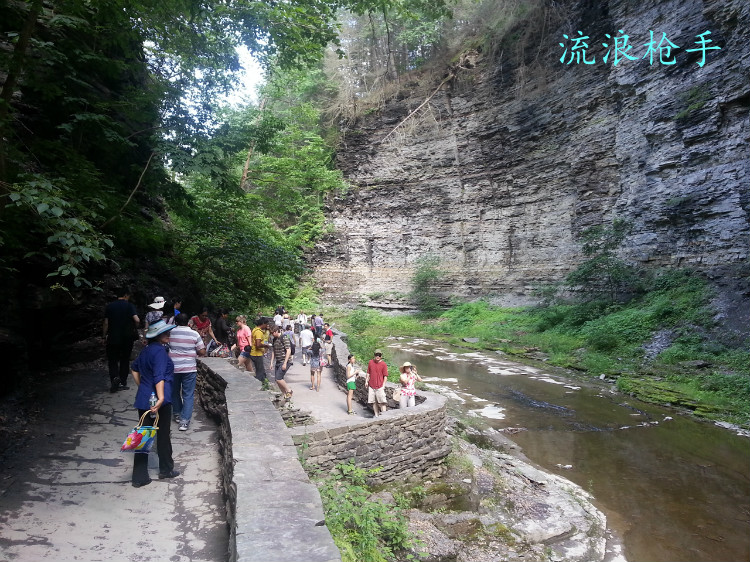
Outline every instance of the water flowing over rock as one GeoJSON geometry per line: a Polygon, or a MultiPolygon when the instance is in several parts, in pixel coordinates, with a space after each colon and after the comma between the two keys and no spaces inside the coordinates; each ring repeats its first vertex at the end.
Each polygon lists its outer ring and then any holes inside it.
{"type": "Polygon", "coordinates": [[[530,36],[538,48],[523,51],[509,39],[494,53],[478,53],[474,63],[452,69],[455,74],[407,123],[387,135],[434,92],[440,79],[424,87],[415,82],[403,83],[399,95],[347,128],[337,159],[353,189],[329,201],[328,216],[335,229],[312,258],[317,280],[332,301],[368,300],[376,305],[401,300],[409,291],[417,258],[436,255],[447,274],[439,288],[445,295],[494,296],[503,304],[528,303],[533,285],[561,279],[583,259],[577,237],[586,228],[622,217],[633,225],[621,251],[624,259],[647,266],[688,266],[707,271],[732,268],[747,260],[750,237],[748,222],[750,169],[748,109],[750,105],[750,45],[746,40],[750,17],[750,5],[745,0],[610,2],[556,3],[545,8],[545,24],[530,36]],[[602,63],[604,34],[616,34],[619,29],[630,35],[631,44],[642,52],[651,29],[657,39],[663,30],[678,46],[675,65],[649,64],[647,59],[602,63]],[[589,36],[594,65],[560,63],[562,34],[574,35],[579,30],[589,36]],[[706,29],[718,50],[707,52],[705,66],[699,66],[700,54],[687,52],[706,29]]]}

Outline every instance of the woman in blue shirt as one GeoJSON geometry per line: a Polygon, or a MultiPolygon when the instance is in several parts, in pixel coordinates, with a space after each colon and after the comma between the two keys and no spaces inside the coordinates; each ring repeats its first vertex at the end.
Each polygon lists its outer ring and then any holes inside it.
{"type": "MultiPolygon", "coordinates": [[[[150,411],[159,415],[156,443],[159,460],[159,479],[174,478],[180,474],[174,468],[170,432],[172,387],[174,372],[174,364],[165,347],[169,341],[170,331],[176,326],[161,320],[148,327],[146,334],[147,345],[131,365],[132,373],[137,389],[134,406],[138,409],[139,419],[145,412],[150,411]],[[149,402],[152,391],[157,395],[156,405],[152,407],[149,402]]],[[[148,454],[135,452],[131,485],[140,487],[152,483],[148,471],[148,454]]]]}

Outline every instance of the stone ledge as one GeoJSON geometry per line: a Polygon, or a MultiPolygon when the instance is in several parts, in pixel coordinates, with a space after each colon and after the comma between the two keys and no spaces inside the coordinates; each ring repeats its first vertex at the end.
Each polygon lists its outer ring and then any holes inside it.
{"type": "Polygon", "coordinates": [[[206,410],[219,424],[219,446],[222,457],[222,481],[227,507],[227,519],[230,529],[229,562],[341,562],[340,554],[324,522],[322,503],[316,486],[312,483],[300,464],[294,442],[281,416],[272,403],[270,393],[261,391],[261,382],[239,370],[224,358],[200,358],[198,366],[198,395],[206,410]]]}
{"type": "MultiPolygon", "coordinates": [[[[436,471],[451,449],[445,429],[447,400],[444,396],[430,392],[419,392],[417,405],[407,409],[392,408],[395,404],[389,397],[396,385],[389,384],[386,393],[389,398],[389,408],[385,413],[374,419],[350,419],[293,427],[287,430],[305,462],[326,472],[334,470],[337,464],[351,460],[365,468],[382,467],[377,476],[379,482],[394,480],[408,475],[423,477],[436,471]]],[[[335,331],[332,357],[335,377],[342,386],[345,380],[345,363],[338,359],[348,357],[348,347],[344,340],[345,334],[335,331]]],[[[367,396],[362,391],[364,379],[359,376],[354,398],[361,403],[367,396]]]]}

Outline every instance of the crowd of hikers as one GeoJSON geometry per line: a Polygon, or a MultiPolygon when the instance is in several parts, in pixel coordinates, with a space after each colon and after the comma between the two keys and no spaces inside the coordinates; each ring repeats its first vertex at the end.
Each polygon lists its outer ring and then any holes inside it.
{"type": "MultiPolygon", "coordinates": [[[[133,304],[129,301],[130,291],[126,286],[117,290],[117,298],[105,307],[102,335],[104,339],[110,379],[110,393],[128,389],[129,372],[137,387],[134,405],[141,420],[148,414],[157,420],[161,418],[156,434],[156,443],[159,460],[159,478],[174,478],[180,474],[174,468],[170,433],[171,420],[175,421],[181,431],[188,431],[192,415],[197,374],[197,356],[236,357],[239,368],[252,374],[268,389],[270,380],[275,382],[286,400],[292,399],[293,391],[284,379],[299,348],[302,364],[310,367],[310,390],[320,391],[323,368],[332,367],[333,327],[319,314],[308,315],[302,310],[293,316],[281,306],[276,307],[273,315],[257,315],[249,324],[246,315],[237,315],[231,323],[228,310],[221,308],[212,320],[207,308],[200,308],[192,315],[182,310],[182,298],[173,298],[169,307],[164,297],[158,296],[150,303],[141,328],[141,321],[133,304]],[[146,345],[135,360],[131,362],[131,354],[136,340],[140,340],[146,345]]],[[[369,402],[376,417],[386,411],[385,383],[388,375],[387,366],[378,348],[365,371],[356,368],[354,355],[350,355],[346,364],[347,410],[353,416],[352,399],[358,375],[365,375],[369,402]]],[[[401,392],[393,395],[402,408],[415,405],[415,383],[421,380],[414,366],[407,362],[400,369],[401,392]]],[[[133,486],[140,487],[151,483],[147,468],[147,454],[135,453],[132,481],[133,486]]]]}

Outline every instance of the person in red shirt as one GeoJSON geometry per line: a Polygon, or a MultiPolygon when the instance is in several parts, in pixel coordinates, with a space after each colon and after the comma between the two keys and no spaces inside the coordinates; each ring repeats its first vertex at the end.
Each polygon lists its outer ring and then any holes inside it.
{"type": "Polygon", "coordinates": [[[385,412],[387,407],[387,401],[385,393],[385,384],[388,374],[387,364],[382,359],[382,350],[376,349],[374,353],[374,358],[369,361],[367,370],[366,381],[368,388],[368,403],[372,404],[374,415],[376,417],[381,413],[385,412]]]}
{"type": "Polygon", "coordinates": [[[212,329],[212,325],[208,315],[208,308],[203,308],[200,314],[192,317],[188,322],[188,326],[200,334],[206,348],[210,342],[217,339],[214,334],[212,329]]]}
{"type": "Polygon", "coordinates": [[[333,334],[332,329],[328,323],[324,323],[324,334],[323,338],[327,362],[327,367],[333,367],[332,360],[333,340],[332,342],[333,334]]]}

